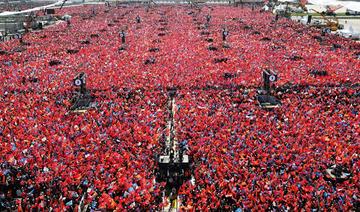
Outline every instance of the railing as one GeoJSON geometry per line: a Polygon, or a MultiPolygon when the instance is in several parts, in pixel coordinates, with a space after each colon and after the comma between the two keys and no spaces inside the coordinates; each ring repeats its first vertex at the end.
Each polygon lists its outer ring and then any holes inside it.
{"type": "Polygon", "coordinates": [[[11,16],[7,17],[0,17],[0,31],[4,37],[5,34],[14,33],[22,29],[23,29],[23,23],[25,19],[25,17],[23,16],[11,16]]]}

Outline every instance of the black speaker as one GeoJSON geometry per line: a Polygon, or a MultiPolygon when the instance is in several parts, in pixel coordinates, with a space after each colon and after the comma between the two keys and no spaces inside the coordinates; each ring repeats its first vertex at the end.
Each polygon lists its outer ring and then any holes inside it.
{"type": "Polygon", "coordinates": [[[312,15],[308,15],[307,24],[310,24],[312,19],[312,15]]]}
{"type": "Polygon", "coordinates": [[[278,78],[276,73],[274,71],[268,70],[264,70],[263,73],[264,89],[265,90],[269,92],[270,92],[270,83],[277,81],[278,78]]]}
{"type": "Polygon", "coordinates": [[[50,15],[51,14],[55,14],[55,9],[53,9],[47,8],[46,10],[46,14],[50,15]]]}
{"type": "Polygon", "coordinates": [[[84,72],[82,72],[76,76],[73,81],[74,86],[81,87],[86,85],[86,76],[84,72]]]}

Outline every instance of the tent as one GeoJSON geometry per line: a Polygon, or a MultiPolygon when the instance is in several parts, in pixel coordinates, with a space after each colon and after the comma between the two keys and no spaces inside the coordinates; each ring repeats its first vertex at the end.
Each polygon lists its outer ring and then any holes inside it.
{"type": "Polygon", "coordinates": [[[346,8],[355,11],[360,11],[360,2],[356,1],[348,1],[330,0],[308,0],[308,4],[309,3],[317,5],[341,5],[346,8]]]}

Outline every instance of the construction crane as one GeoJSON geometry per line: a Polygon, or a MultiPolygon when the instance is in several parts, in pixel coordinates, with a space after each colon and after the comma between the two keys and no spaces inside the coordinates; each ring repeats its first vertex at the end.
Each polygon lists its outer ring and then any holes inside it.
{"type": "MultiPolygon", "coordinates": [[[[332,31],[337,31],[337,30],[342,28],[336,16],[331,16],[331,18],[326,16],[325,15],[325,14],[314,9],[311,9],[315,12],[321,15],[321,16],[325,21],[327,23],[323,26],[328,28],[332,31]]],[[[323,25],[319,25],[317,26],[321,26],[323,25]]]]}
{"type": "Polygon", "coordinates": [[[63,0],[62,4],[60,8],[60,10],[61,10],[67,1],[68,0],[63,0]]]}
{"type": "Polygon", "coordinates": [[[336,15],[335,11],[343,7],[342,5],[334,5],[336,6],[327,5],[326,8],[326,15],[330,16],[334,16],[336,15]]]}

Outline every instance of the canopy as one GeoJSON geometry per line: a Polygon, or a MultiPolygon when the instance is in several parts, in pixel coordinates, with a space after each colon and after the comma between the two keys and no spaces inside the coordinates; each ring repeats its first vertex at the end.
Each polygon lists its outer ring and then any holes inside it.
{"type": "Polygon", "coordinates": [[[360,11],[360,2],[356,1],[348,1],[330,0],[308,0],[308,4],[309,3],[317,5],[341,5],[348,9],[355,11],[360,11]]]}

